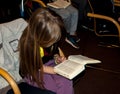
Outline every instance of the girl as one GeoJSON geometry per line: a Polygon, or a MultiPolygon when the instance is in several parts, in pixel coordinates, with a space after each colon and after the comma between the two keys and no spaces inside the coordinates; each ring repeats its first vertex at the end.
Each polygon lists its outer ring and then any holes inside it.
{"type": "Polygon", "coordinates": [[[57,45],[57,43],[60,39],[61,35],[61,32],[64,28],[62,20],[52,12],[51,11],[46,9],[40,8],[35,11],[31,17],[28,23],[28,25],[24,32],[23,33],[20,39],[19,45],[20,57],[20,75],[24,78],[27,83],[33,86],[38,87],[43,89],[47,89],[52,91],[56,93],[57,94],[74,94],[73,91],[73,86],[72,81],[65,78],[61,76],[56,74],[53,67],[57,64],[60,63],[66,59],[65,57],[60,55],[59,53],[60,49],[57,45]]]}

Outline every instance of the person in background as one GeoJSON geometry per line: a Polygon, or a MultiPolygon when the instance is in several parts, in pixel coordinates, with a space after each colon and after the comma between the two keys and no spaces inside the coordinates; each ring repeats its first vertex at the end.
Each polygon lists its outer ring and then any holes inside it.
{"type": "Polygon", "coordinates": [[[20,39],[19,44],[19,49],[20,67],[19,69],[21,77],[24,78],[25,82],[32,86],[42,88],[40,89],[45,89],[50,90],[56,93],[57,94],[74,94],[73,88],[73,84],[72,80],[68,80],[68,79],[55,73],[54,70],[54,66],[57,64],[61,63],[66,59],[64,55],[65,54],[61,54],[61,49],[60,49],[58,44],[61,37],[61,32],[64,28],[63,22],[59,16],[54,15],[54,12],[44,8],[39,8],[41,9],[38,9],[33,13],[28,22],[28,26],[27,27],[24,31],[20,39]]]}
{"type": "Polygon", "coordinates": [[[77,22],[81,25],[84,21],[85,17],[86,19],[87,14],[85,14],[88,8],[88,0],[71,0],[72,4],[78,9],[79,17],[78,16],[79,22],[77,22]]]}
{"type": "MultiPolygon", "coordinates": [[[[80,39],[77,35],[78,20],[78,11],[71,3],[68,7],[64,8],[57,8],[59,9],[48,6],[48,8],[54,11],[62,18],[67,32],[66,31],[66,36],[65,41],[71,45],[73,45],[71,46],[77,49],[79,49],[79,47],[78,43],[80,40],[80,39]]],[[[51,1],[54,2],[54,0],[51,1]]]]}

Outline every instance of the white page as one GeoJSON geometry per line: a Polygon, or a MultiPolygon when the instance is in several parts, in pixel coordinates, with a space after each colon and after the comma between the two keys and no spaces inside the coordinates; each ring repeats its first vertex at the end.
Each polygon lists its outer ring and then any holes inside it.
{"type": "Polygon", "coordinates": [[[84,65],[78,63],[68,60],[64,61],[63,63],[61,63],[53,68],[56,68],[54,69],[56,73],[60,74],[61,75],[66,77],[67,78],[72,79],[73,78],[85,69],[84,65]]]}
{"type": "Polygon", "coordinates": [[[68,7],[71,3],[68,1],[62,0],[58,0],[51,3],[49,3],[46,5],[56,8],[64,8],[68,7]]]}
{"type": "Polygon", "coordinates": [[[86,65],[84,64],[92,64],[101,63],[101,61],[96,59],[91,58],[81,55],[70,55],[68,58],[68,59],[73,61],[76,62],[86,65]]]}

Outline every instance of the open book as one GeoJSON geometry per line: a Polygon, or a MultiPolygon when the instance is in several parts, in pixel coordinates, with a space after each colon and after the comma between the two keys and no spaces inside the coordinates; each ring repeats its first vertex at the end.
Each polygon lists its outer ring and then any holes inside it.
{"type": "Polygon", "coordinates": [[[52,7],[55,8],[64,8],[68,7],[71,3],[70,0],[56,0],[56,1],[49,3],[47,3],[47,5],[52,7]]]}
{"type": "Polygon", "coordinates": [[[102,61],[91,58],[81,55],[70,55],[67,60],[66,60],[63,62],[59,64],[54,67],[54,71],[58,74],[63,76],[69,79],[72,79],[80,73],[85,70],[85,65],[87,64],[91,64],[102,63],[100,62],[102,61]]]}

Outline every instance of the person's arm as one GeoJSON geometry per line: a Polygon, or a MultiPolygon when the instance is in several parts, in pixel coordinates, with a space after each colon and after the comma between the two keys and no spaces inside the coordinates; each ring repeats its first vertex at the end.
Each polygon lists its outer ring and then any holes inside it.
{"type": "Polygon", "coordinates": [[[44,73],[52,74],[56,74],[54,71],[54,67],[43,65],[43,69],[44,73]]]}

